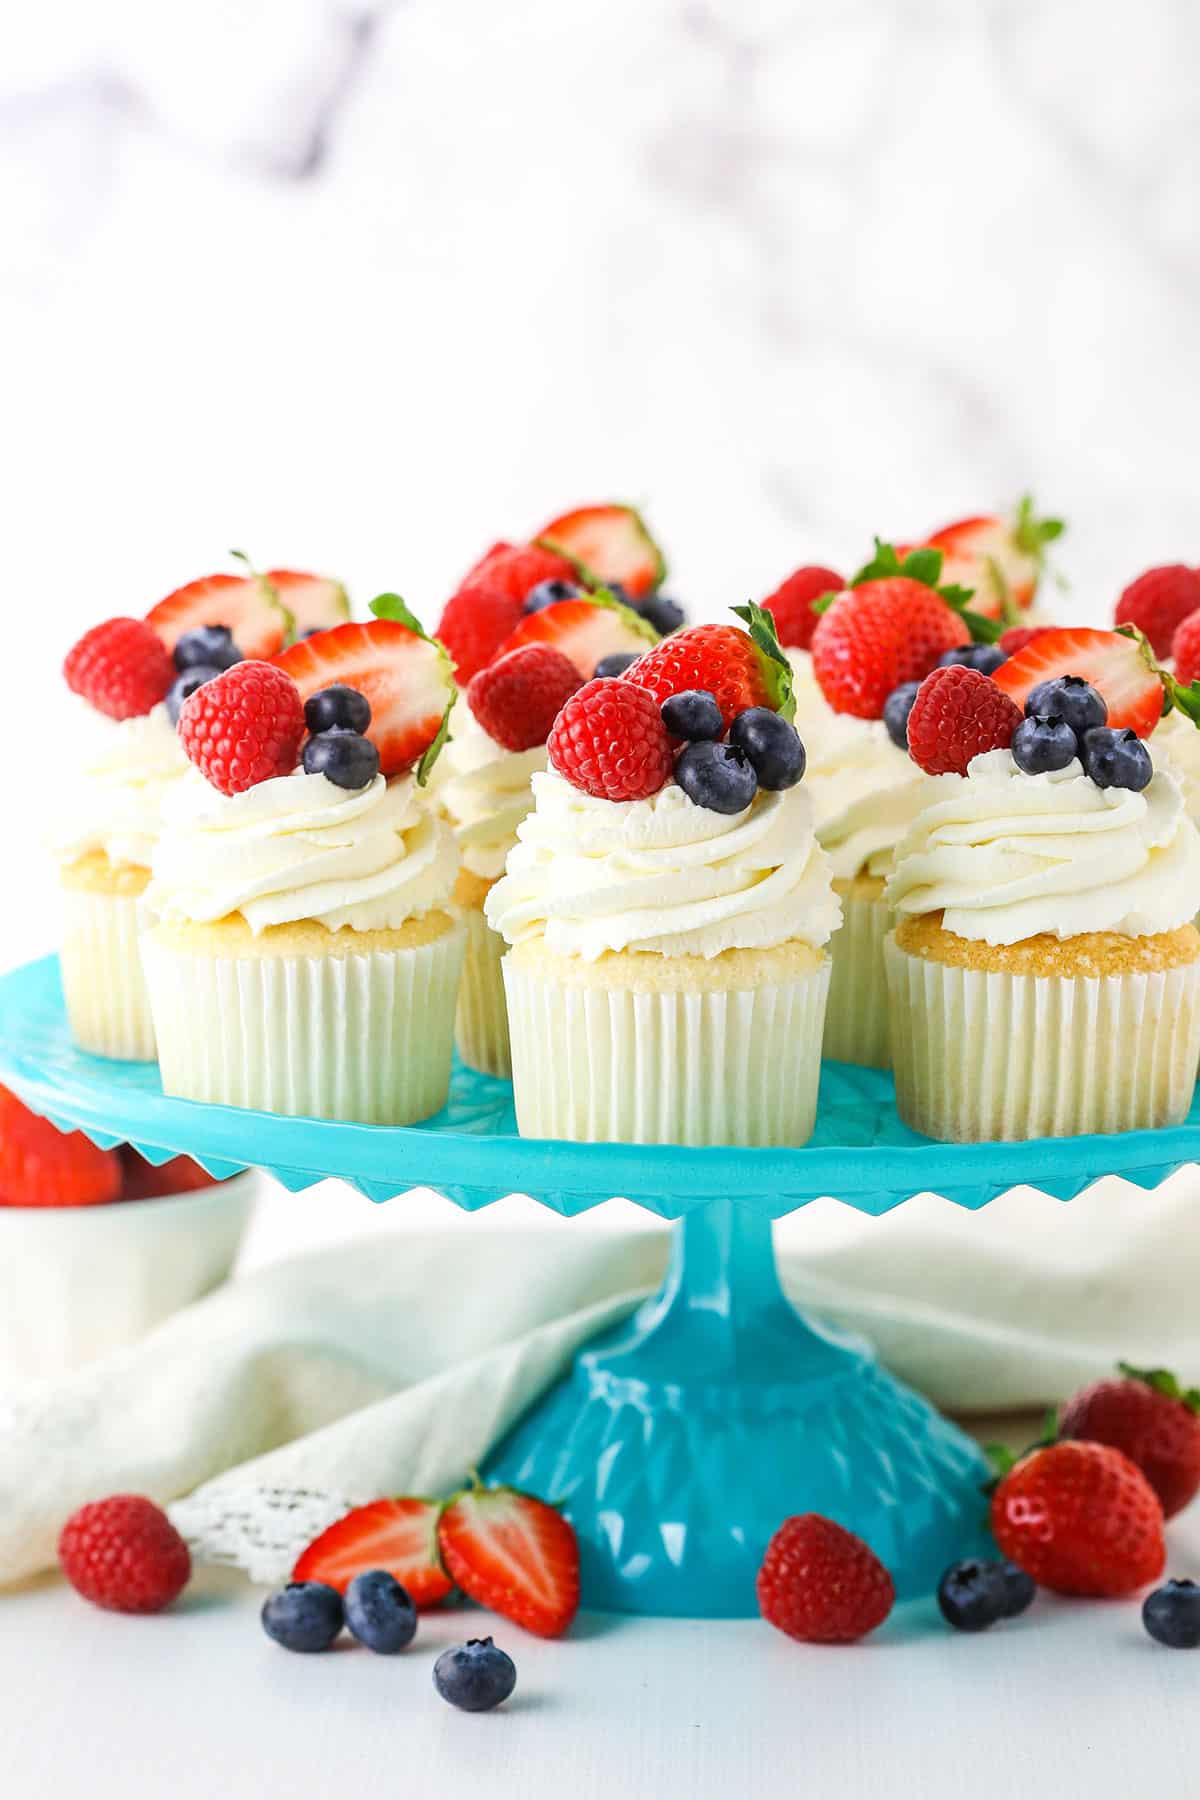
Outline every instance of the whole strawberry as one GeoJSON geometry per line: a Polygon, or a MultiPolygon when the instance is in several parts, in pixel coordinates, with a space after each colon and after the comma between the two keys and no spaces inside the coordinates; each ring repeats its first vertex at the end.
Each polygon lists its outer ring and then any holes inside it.
{"type": "Polygon", "coordinates": [[[557,716],[547,744],[551,766],[576,788],[592,796],[616,802],[646,799],[659,792],[672,777],[673,761],[671,743],[662,720],[659,703],[651,693],[628,680],[600,678],[587,683],[568,699],[557,716]]]}
{"type": "Polygon", "coordinates": [[[989,750],[1008,747],[1023,715],[1020,709],[989,677],[959,664],[934,670],[921,682],[907,720],[908,748],[913,760],[929,774],[953,773],[965,776],[971,758],[989,750]]]}
{"type": "Polygon", "coordinates": [[[1121,1363],[1119,1376],[1098,1381],[1077,1392],[1066,1404],[1059,1425],[1060,1437],[1104,1443],[1122,1451],[1142,1472],[1158,1496],[1166,1519],[1184,1510],[1200,1489],[1200,1389],[1183,1390],[1175,1376],[1165,1370],[1140,1370],[1121,1363]]]}
{"type": "Polygon", "coordinates": [[[0,1087],[0,1206],[27,1207],[64,1207],[103,1204],[120,1198],[122,1171],[117,1152],[99,1148],[79,1132],[66,1133],[28,1110],[9,1090],[0,1087]]]}
{"type": "Polygon", "coordinates": [[[505,749],[518,753],[545,743],[562,704],[581,686],[582,678],[570,658],[547,644],[531,644],[502,656],[475,675],[467,688],[467,701],[472,713],[487,734],[505,749]]]}
{"type": "Polygon", "coordinates": [[[1184,619],[1200,607],[1200,571],[1181,564],[1153,567],[1125,587],[1116,605],[1114,623],[1118,625],[1135,625],[1145,634],[1157,656],[1165,657],[1171,654],[1175,632],[1184,619]]]}
{"type": "Polygon", "coordinates": [[[565,558],[538,545],[520,546],[503,543],[496,545],[475,565],[444,609],[436,634],[455,662],[458,681],[463,687],[493,658],[522,621],[526,596],[541,582],[550,580],[575,581],[575,566],[565,558]]]}
{"type": "Polygon", "coordinates": [[[756,1582],[761,1615],[779,1630],[800,1641],[837,1644],[857,1641],[884,1623],[895,1603],[895,1586],[886,1568],[863,1541],[833,1521],[812,1513],[789,1517],[770,1539],[756,1582]]]}
{"type": "Polygon", "coordinates": [[[118,721],[143,715],[164,699],[177,674],[171,655],[156,632],[145,622],[123,617],[109,620],[87,631],[66,656],[63,671],[68,687],[105,715],[118,721]]]}
{"type": "Polygon", "coordinates": [[[791,670],[782,654],[770,615],[754,604],[732,610],[747,621],[748,629],[720,623],[696,626],[673,634],[648,650],[619,678],[624,682],[637,685],[661,703],[675,694],[700,690],[712,694],[719,705],[727,728],[739,713],[758,706],[791,715],[791,670]]]}
{"type": "Polygon", "coordinates": [[[146,1614],[161,1611],[180,1594],[190,1578],[191,1560],[187,1545],[159,1507],[143,1496],[116,1495],[80,1507],[65,1523],[58,1542],[59,1563],[66,1578],[85,1599],[106,1610],[146,1614]]]}
{"type": "Polygon", "coordinates": [[[840,592],[844,586],[843,578],[827,567],[807,564],[793,572],[762,604],[764,609],[772,615],[780,644],[786,647],[808,649],[821,616],[813,610],[813,602],[825,595],[840,592]]]}
{"type": "MultiPolygon", "coordinates": [[[[970,634],[962,615],[936,586],[941,566],[940,552],[929,550],[911,552],[901,560],[890,546],[880,545],[875,559],[822,615],[812,638],[813,671],[825,697],[834,710],[869,719],[881,719],[888,696],[900,685],[925,677],[946,651],[959,647],[970,634]]],[[[961,601],[958,590],[945,590],[961,601]]]]}
{"type": "Polygon", "coordinates": [[[219,792],[231,797],[271,778],[291,773],[296,767],[306,727],[302,700],[295,682],[279,668],[263,662],[242,661],[199,688],[183,703],[177,730],[185,753],[219,792]]]}
{"type": "Polygon", "coordinates": [[[1020,1567],[1039,1585],[1066,1594],[1116,1598],[1131,1594],[1161,1576],[1165,1563],[1162,1507],[1154,1490],[1139,1469],[1117,1449],[1093,1442],[1062,1441],[1031,1450],[1000,1480],[992,1499],[990,1522],[1001,1552],[1020,1567]]]}

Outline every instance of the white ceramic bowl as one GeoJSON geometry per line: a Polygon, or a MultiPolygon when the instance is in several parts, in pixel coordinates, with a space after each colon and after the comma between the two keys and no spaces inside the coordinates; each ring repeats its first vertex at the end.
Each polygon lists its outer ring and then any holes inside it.
{"type": "Polygon", "coordinates": [[[248,1170],[224,1182],[182,1194],[74,1208],[0,1208],[0,1387],[69,1369],[138,1339],[163,1319],[222,1283],[233,1267],[261,1177],[248,1170]]]}

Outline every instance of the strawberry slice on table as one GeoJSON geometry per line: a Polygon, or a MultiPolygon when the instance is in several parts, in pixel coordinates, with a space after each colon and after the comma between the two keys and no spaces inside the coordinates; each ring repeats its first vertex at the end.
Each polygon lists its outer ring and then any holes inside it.
{"type": "Polygon", "coordinates": [[[957,521],[930,535],[925,544],[943,551],[943,579],[974,589],[973,608],[983,616],[1015,622],[1020,612],[1031,605],[1045,566],[1046,546],[1060,537],[1065,527],[1062,520],[1038,517],[1031,496],[1023,497],[1012,517],[983,515],[957,521]]]}
{"type": "Polygon", "coordinates": [[[580,1596],[579,1547],[574,1529],[555,1508],[534,1497],[509,1488],[485,1488],[478,1483],[449,1501],[437,1525],[439,1543],[444,1565],[457,1584],[471,1599],[539,1636],[556,1637],[564,1633],[578,1610],[580,1596]]]}
{"type": "Polygon", "coordinates": [[[115,1151],[100,1149],[80,1132],[61,1133],[51,1122],[31,1112],[12,1092],[0,1086],[0,1207],[69,1207],[103,1204],[120,1199],[121,1163],[115,1151]]]}
{"type": "Polygon", "coordinates": [[[327,1528],[301,1554],[291,1574],[294,1581],[318,1581],[344,1592],[354,1577],[369,1570],[385,1569],[402,1585],[418,1608],[433,1607],[449,1594],[454,1584],[441,1561],[438,1545],[438,1525],[443,1503],[416,1496],[379,1500],[357,1508],[327,1528]]]}
{"type": "Polygon", "coordinates": [[[525,615],[497,652],[497,658],[532,644],[548,645],[569,658],[585,680],[591,679],[598,662],[611,654],[643,654],[659,643],[658,633],[638,614],[602,589],[597,593],[555,603],[531,614],[525,615]]]}
{"type": "Polygon", "coordinates": [[[660,704],[673,695],[699,689],[712,693],[720,706],[727,727],[741,710],[762,705],[791,720],[795,711],[791,669],[780,648],[771,615],[754,603],[731,610],[746,621],[748,629],[720,623],[698,625],[668,636],[623,673],[619,679],[632,682],[649,691],[660,704]]]}
{"type": "Polygon", "coordinates": [[[292,678],[305,701],[320,689],[339,683],[361,692],[371,707],[371,722],[365,734],[379,751],[381,772],[389,777],[416,768],[419,783],[424,783],[447,736],[450,712],[457,697],[452,664],[443,646],[430,638],[399,596],[388,593],[370,603],[375,617],[367,622],[348,622],[301,640],[274,658],[274,664],[292,678]]]}
{"type": "Polygon", "coordinates": [[[991,679],[1020,706],[1034,687],[1045,681],[1067,674],[1080,676],[1098,691],[1108,705],[1108,727],[1133,730],[1141,737],[1149,736],[1161,718],[1165,703],[1164,674],[1158,667],[1147,643],[1139,634],[1085,627],[1066,627],[1042,632],[995,671],[991,679]]]}
{"type": "Polygon", "coordinates": [[[613,503],[580,507],[554,519],[536,534],[535,543],[566,556],[590,584],[618,583],[635,600],[653,592],[665,579],[667,568],[663,554],[639,513],[630,505],[613,503]]]}

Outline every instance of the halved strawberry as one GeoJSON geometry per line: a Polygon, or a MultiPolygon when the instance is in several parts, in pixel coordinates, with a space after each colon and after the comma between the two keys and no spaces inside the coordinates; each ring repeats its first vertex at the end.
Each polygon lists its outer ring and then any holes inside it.
{"type": "Polygon", "coordinates": [[[263,578],[275,589],[281,603],[293,619],[292,634],[298,638],[313,630],[330,628],[350,618],[349,600],[345,588],[333,579],[287,569],[270,569],[263,578]]]}
{"type": "Polygon", "coordinates": [[[1131,729],[1144,738],[1153,731],[1164,711],[1164,680],[1143,637],[1095,628],[1061,628],[1044,631],[996,670],[991,679],[1021,706],[1032,689],[1042,682],[1067,674],[1079,675],[1097,689],[1108,706],[1108,726],[1131,729]]]}
{"type": "Polygon", "coordinates": [[[568,557],[592,584],[619,583],[632,598],[640,598],[657,588],[666,576],[666,563],[661,551],[638,512],[629,505],[612,503],[578,508],[554,519],[536,535],[536,542],[568,557]]]}
{"type": "Polygon", "coordinates": [[[371,720],[366,735],[379,751],[381,772],[388,777],[417,767],[418,779],[423,784],[444,742],[456,694],[451,661],[442,646],[428,636],[398,595],[383,595],[370,604],[375,619],[362,623],[348,622],[299,641],[272,660],[295,681],[303,700],[337,682],[363,693],[371,708],[371,720]]]}
{"type": "Polygon", "coordinates": [[[445,1598],[454,1584],[439,1558],[438,1526],[442,1502],[416,1497],[379,1500],[355,1509],[321,1533],[301,1554],[291,1574],[294,1581],[320,1581],[343,1592],[356,1575],[374,1569],[386,1569],[404,1587],[417,1607],[432,1607],[445,1598]]]}
{"type": "Polygon", "coordinates": [[[575,1531],[557,1510],[541,1500],[509,1488],[485,1488],[477,1484],[448,1503],[439,1520],[438,1539],[445,1566],[458,1585],[473,1600],[541,1637],[561,1636],[574,1617],[580,1600],[579,1549],[575,1531]]]}
{"type": "Polygon", "coordinates": [[[1032,604],[1045,563],[1045,546],[1061,535],[1064,527],[1062,520],[1038,518],[1030,496],[1024,496],[1011,519],[988,514],[957,521],[930,535],[925,544],[943,550],[943,582],[973,588],[972,609],[983,616],[1015,622],[1018,613],[1032,604]]]}
{"type": "Polygon", "coordinates": [[[146,620],[170,651],[182,635],[204,625],[227,625],[242,656],[251,660],[267,660],[283,648],[288,632],[288,615],[269,584],[257,575],[214,574],[192,582],[172,592],[148,612],[146,620]]]}
{"type": "Polygon", "coordinates": [[[494,660],[533,643],[549,644],[571,660],[585,680],[592,679],[597,663],[611,654],[641,654],[660,642],[656,631],[634,611],[602,591],[597,594],[559,602],[525,616],[497,652],[494,660]]]}

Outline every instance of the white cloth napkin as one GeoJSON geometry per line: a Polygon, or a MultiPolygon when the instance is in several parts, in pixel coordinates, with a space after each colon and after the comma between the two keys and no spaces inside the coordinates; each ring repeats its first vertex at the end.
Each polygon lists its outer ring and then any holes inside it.
{"type": "MultiPolygon", "coordinates": [[[[624,1316],[663,1273],[665,1232],[595,1233],[556,1219],[541,1228],[497,1229],[479,1218],[467,1229],[398,1231],[307,1255],[244,1277],[178,1314],[138,1344],[67,1376],[0,1395],[0,1581],[12,1582],[51,1565],[60,1523],[81,1502],[117,1490],[144,1491],[165,1502],[201,1557],[236,1563],[264,1582],[279,1579],[314,1532],[352,1505],[390,1493],[448,1491],[592,1337],[624,1316]]],[[[1050,1403],[1123,1356],[1200,1373],[1200,1318],[1193,1300],[1200,1241],[1200,1175],[1188,1168],[1151,1194],[1113,1178],[1066,1206],[1023,1188],[972,1215],[925,1195],[877,1221],[825,1201],[776,1228],[785,1284],[796,1302],[868,1333],[891,1368],[946,1408],[969,1413],[1050,1403]]]]}

